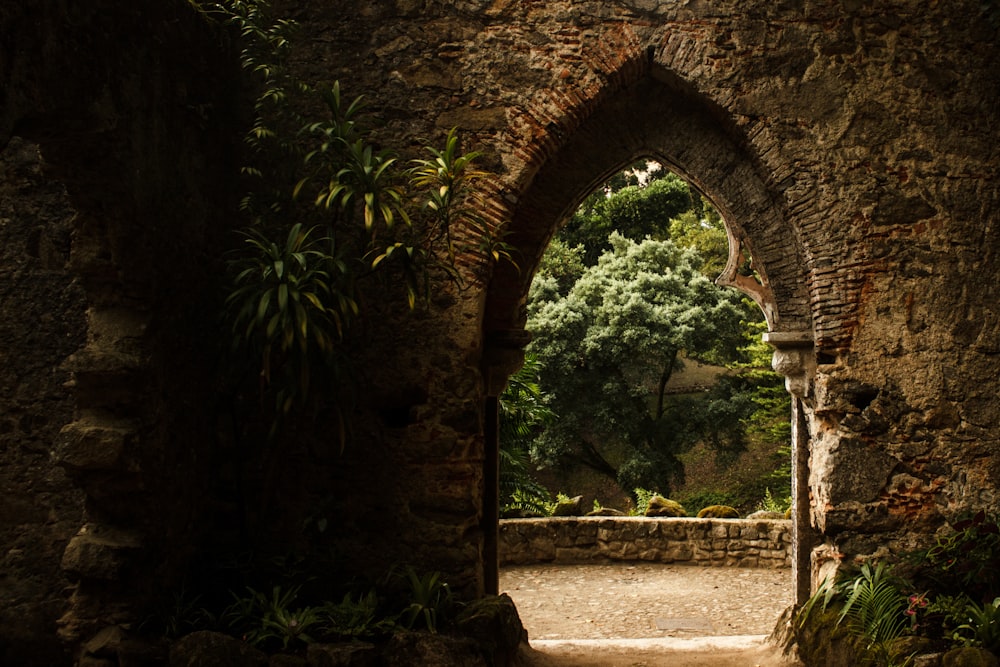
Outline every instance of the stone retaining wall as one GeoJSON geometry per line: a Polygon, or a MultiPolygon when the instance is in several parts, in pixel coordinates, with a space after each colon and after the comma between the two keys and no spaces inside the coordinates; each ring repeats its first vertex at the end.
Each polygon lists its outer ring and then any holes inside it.
{"type": "Polygon", "coordinates": [[[573,563],[608,560],[625,560],[704,565],[757,567],[791,567],[792,526],[789,520],[760,520],[625,517],[561,517],[533,519],[509,519],[500,522],[499,555],[501,566],[545,562],[573,563]]]}

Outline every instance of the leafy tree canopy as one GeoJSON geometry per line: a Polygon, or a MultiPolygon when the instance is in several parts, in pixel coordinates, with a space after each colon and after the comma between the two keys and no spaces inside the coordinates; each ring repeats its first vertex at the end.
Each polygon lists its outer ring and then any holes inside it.
{"type": "Polygon", "coordinates": [[[540,381],[552,410],[558,417],[534,443],[533,457],[546,465],[574,459],[617,480],[623,488],[657,488],[664,493],[683,478],[683,467],[676,455],[693,445],[700,433],[680,425],[681,414],[671,406],[666,387],[673,371],[680,367],[682,354],[715,363],[736,360],[743,336],[744,303],[734,292],[717,289],[699,270],[702,260],[694,250],[681,248],[669,240],[633,241],[615,232],[608,237],[612,249],[586,270],[564,296],[552,286],[554,279],[542,271],[533,289],[528,325],[535,336],[530,348],[541,364],[540,381]]]}
{"type": "Polygon", "coordinates": [[[610,249],[609,236],[613,230],[626,238],[638,241],[646,237],[661,239],[669,237],[671,220],[693,207],[699,196],[691,190],[687,183],[672,173],[664,171],[662,176],[645,184],[630,184],[615,190],[598,190],[586,200],[560,232],[559,236],[570,247],[578,245],[583,246],[583,261],[588,267],[596,264],[601,254],[610,249]]]}

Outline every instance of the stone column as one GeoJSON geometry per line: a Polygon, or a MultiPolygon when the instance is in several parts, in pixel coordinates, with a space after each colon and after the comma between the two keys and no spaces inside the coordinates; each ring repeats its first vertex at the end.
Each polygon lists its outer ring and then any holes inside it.
{"type": "Polygon", "coordinates": [[[506,386],[508,378],[524,364],[524,349],[530,340],[530,332],[523,329],[493,330],[486,333],[482,367],[486,394],[484,409],[484,481],[481,525],[484,537],[483,548],[483,577],[485,593],[493,596],[499,592],[499,555],[498,551],[499,529],[499,397],[506,386]]]}
{"type": "Polygon", "coordinates": [[[771,332],[764,334],[764,340],[774,347],[772,366],[775,371],[785,376],[785,385],[792,398],[791,422],[792,476],[792,570],[794,585],[794,603],[796,607],[803,605],[811,595],[811,555],[814,539],[810,516],[809,475],[810,436],[806,417],[804,400],[810,395],[816,366],[812,331],[794,331],[790,332],[771,332]]]}

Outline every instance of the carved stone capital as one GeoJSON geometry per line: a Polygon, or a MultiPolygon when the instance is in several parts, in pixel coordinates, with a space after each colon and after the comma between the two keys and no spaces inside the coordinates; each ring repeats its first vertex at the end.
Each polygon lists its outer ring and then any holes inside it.
{"type": "Polygon", "coordinates": [[[524,350],[531,339],[531,333],[524,329],[505,329],[488,331],[485,336],[482,368],[486,387],[486,395],[491,396],[499,396],[503,391],[510,376],[521,368],[524,362],[524,350]]]}
{"type": "Polygon", "coordinates": [[[763,334],[763,340],[773,346],[772,369],[785,376],[785,385],[790,394],[802,400],[809,394],[816,367],[813,336],[812,331],[794,331],[790,332],[770,332],[763,334]]]}

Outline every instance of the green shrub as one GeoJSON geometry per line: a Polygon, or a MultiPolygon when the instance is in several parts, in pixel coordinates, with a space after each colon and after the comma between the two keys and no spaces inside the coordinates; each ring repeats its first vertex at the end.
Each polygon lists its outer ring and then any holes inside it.
{"type": "Polygon", "coordinates": [[[635,507],[630,509],[628,513],[632,516],[639,516],[644,515],[648,506],[650,500],[657,492],[641,488],[636,488],[632,491],[635,497],[635,507]]]}
{"type": "Polygon", "coordinates": [[[972,600],[985,605],[1000,596],[1000,525],[981,511],[974,516],[959,521],[952,525],[953,533],[937,537],[935,545],[928,549],[912,553],[906,559],[908,567],[907,574],[919,588],[942,594],[954,595],[963,594],[972,600]]]}
{"type": "Polygon", "coordinates": [[[763,497],[757,506],[757,510],[784,513],[790,511],[792,502],[792,498],[790,495],[782,501],[773,496],[769,487],[767,487],[763,497]]]}

